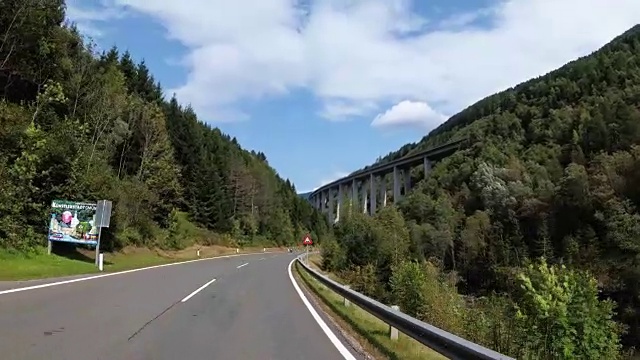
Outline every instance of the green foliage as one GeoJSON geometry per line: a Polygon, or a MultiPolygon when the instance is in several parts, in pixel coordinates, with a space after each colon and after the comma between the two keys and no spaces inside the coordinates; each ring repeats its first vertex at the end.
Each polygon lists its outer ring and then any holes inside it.
{"type": "Polygon", "coordinates": [[[423,292],[425,300],[423,311],[420,318],[433,325],[454,333],[463,333],[464,327],[464,318],[465,304],[463,299],[458,293],[455,284],[457,279],[451,274],[443,273],[440,268],[428,262],[423,265],[423,271],[425,274],[425,283],[423,292]]]}
{"type": "Polygon", "coordinates": [[[45,244],[47,211],[52,199],[58,198],[79,201],[93,201],[104,198],[114,200],[112,226],[104,233],[102,245],[107,250],[118,249],[129,245],[180,249],[197,243],[248,246],[297,244],[303,232],[313,232],[316,240],[329,234],[326,220],[305,201],[297,196],[291,182],[282,178],[270,167],[264,154],[242,149],[235,139],[200,121],[191,108],[181,106],[175,97],[165,102],[160,88],[143,61],[136,65],[128,51],[121,55],[116,48],[96,55],[94,45],[82,39],[75,27],[64,25],[65,5],[62,0],[25,1],[0,1],[0,31],[4,38],[0,51],[0,231],[0,247],[26,251],[45,244]]]}
{"type": "Polygon", "coordinates": [[[165,245],[170,249],[174,249],[176,250],[183,249],[195,243],[204,243],[203,230],[192,223],[188,221],[188,214],[179,211],[175,209],[173,209],[170,214],[169,219],[168,238],[165,245]]]}
{"type": "Polygon", "coordinates": [[[618,357],[620,328],[612,319],[614,304],[609,300],[599,302],[597,281],[587,273],[567,269],[563,266],[549,266],[544,260],[536,266],[531,265],[523,272],[519,274],[518,278],[522,291],[516,299],[517,305],[517,318],[520,326],[527,330],[520,341],[528,358],[535,359],[561,358],[566,359],[614,359],[618,357]]]}
{"type": "Polygon", "coordinates": [[[381,301],[401,301],[412,311],[423,307],[423,318],[516,357],[615,359],[621,342],[627,350],[640,345],[640,192],[637,185],[640,180],[640,24],[596,52],[552,72],[489,97],[456,114],[417,143],[409,144],[377,161],[383,163],[454,140],[466,138],[465,148],[435,164],[426,180],[422,169],[412,172],[414,188],[402,201],[394,201],[405,221],[389,215],[385,207],[372,219],[352,213],[337,225],[335,236],[347,259],[343,271],[361,272],[366,265],[374,269],[378,288],[367,290],[381,301]],[[532,282],[525,292],[517,275],[537,257],[547,258],[555,275],[539,269],[524,272],[532,282]],[[421,286],[433,289],[432,294],[452,294],[441,304],[427,296],[412,304],[405,293],[417,297],[421,286]],[[402,260],[433,264],[421,276],[402,260]],[[464,294],[468,304],[459,306],[454,289],[464,294]],[[449,273],[453,280],[422,285],[449,273]],[[627,333],[621,333],[613,320],[626,325],[627,333]],[[406,254],[393,259],[391,250],[406,254]],[[428,275],[436,269],[443,274],[436,276],[428,275]],[[523,316],[515,317],[518,308],[523,316]],[[613,302],[619,310],[613,313],[613,302]]]}
{"type": "Polygon", "coordinates": [[[392,292],[392,297],[395,304],[398,305],[403,312],[414,317],[418,317],[424,314],[427,306],[425,297],[426,285],[426,274],[423,269],[419,264],[412,262],[403,262],[392,267],[392,275],[390,280],[392,292]]]}
{"type": "Polygon", "coordinates": [[[347,260],[346,255],[344,250],[338,242],[333,237],[329,237],[323,241],[321,249],[322,265],[323,270],[332,272],[333,271],[338,271],[344,269],[347,260]]]}
{"type": "Polygon", "coordinates": [[[464,332],[460,334],[469,340],[481,344],[502,354],[510,354],[519,358],[518,355],[522,352],[519,345],[519,340],[523,336],[522,332],[526,333],[530,329],[522,329],[517,322],[515,306],[512,300],[506,297],[493,294],[470,301],[465,312],[464,321],[464,332]]]}
{"type": "Polygon", "coordinates": [[[375,266],[372,264],[367,264],[363,266],[354,266],[343,272],[342,277],[346,279],[351,288],[356,291],[373,298],[379,298],[385,294],[382,294],[381,285],[382,285],[377,276],[375,266]]]}

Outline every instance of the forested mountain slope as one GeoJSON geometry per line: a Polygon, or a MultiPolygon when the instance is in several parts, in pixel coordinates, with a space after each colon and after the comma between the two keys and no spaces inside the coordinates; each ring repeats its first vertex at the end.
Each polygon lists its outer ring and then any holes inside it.
{"type": "Polygon", "coordinates": [[[295,242],[305,231],[326,232],[326,222],[307,202],[297,196],[293,185],[280,177],[269,165],[264,154],[244,151],[234,139],[199,121],[191,108],[180,106],[177,99],[163,100],[161,85],[156,82],[143,62],[135,64],[128,52],[121,53],[115,48],[97,55],[91,43],[84,41],[75,28],[64,24],[65,5],[63,0],[27,1],[12,0],[0,2],[0,33],[4,36],[0,48],[0,247],[26,249],[45,244],[48,208],[53,198],[79,201],[114,200],[112,225],[106,235],[104,245],[108,248],[119,248],[127,245],[181,248],[195,242],[227,244],[233,243],[280,244],[295,242]]]}
{"type": "MultiPolygon", "coordinates": [[[[521,126],[527,134],[525,145],[533,142],[535,129],[530,125],[533,120],[541,121],[550,117],[553,122],[558,120],[550,115],[551,110],[565,110],[588,101],[590,107],[597,107],[597,97],[610,96],[611,91],[618,93],[617,97],[629,98],[630,94],[620,95],[627,92],[638,83],[637,61],[636,56],[640,25],[637,25],[592,54],[576,60],[548,74],[528,81],[484,99],[455,115],[432,131],[417,143],[406,144],[398,150],[381,157],[376,163],[382,163],[394,160],[420,150],[439,145],[461,137],[471,130],[466,127],[477,120],[487,120],[491,117],[500,114],[512,114],[521,119],[521,126]]],[[[556,142],[562,139],[552,138],[556,142]]],[[[614,103],[609,107],[615,107],[614,103]]],[[[583,132],[589,131],[583,128],[583,132]]]]}
{"type": "Polygon", "coordinates": [[[640,145],[640,26],[636,26],[593,54],[572,62],[557,70],[480,101],[448,120],[415,145],[409,144],[398,152],[386,156],[382,161],[395,159],[415,149],[422,149],[460,138],[469,138],[469,146],[436,165],[429,180],[423,182],[399,205],[411,237],[412,257],[436,259],[446,269],[455,271],[462,277],[458,288],[467,294],[484,295],[493,291],[514,292],[512,274],[535,258],[544,257],[553,263],[563,263],[569,267],[589,270],[597,279],[603,296],[617,301],[617,319],[629,326],[624,341],[627,346],[640,346],[640,145]]]}

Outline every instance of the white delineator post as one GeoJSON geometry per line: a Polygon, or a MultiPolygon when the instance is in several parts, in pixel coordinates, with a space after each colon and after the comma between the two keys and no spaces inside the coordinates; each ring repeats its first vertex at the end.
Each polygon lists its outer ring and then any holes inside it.
{"type": "Polygon", "coordinates": [[[104,254],[102,253],[100,253],[98,257],[99,261],[98,263],[99,271],[103,271],[104,258],[104,254]]]}
{"type": "MultiPolygon", "coordinates": [[[[393,340],[397,340],[398,338],[398,329],[397,329],[390,325],[389,327],[390,339],[393,340]]],[[[391,308],[397,311],[399,311],[399,306],[396,305],[392,305],[391,308]]]]}

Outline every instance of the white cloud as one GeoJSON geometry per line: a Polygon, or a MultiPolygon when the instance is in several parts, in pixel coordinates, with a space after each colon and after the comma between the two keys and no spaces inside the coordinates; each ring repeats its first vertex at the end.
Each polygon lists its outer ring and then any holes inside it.
{"type": "Polygon", "coordinates": [[[375,117],[371,124],[374,127],[382,128],[399,127],[416,127],[426,129],[430,129],[435,127],[446,120],[446,116],[436,111],[425,102],[405,100],[393,106],[385,112],[380,114],[375,117]]]}
{"type": "Polygon", "coordinates": [[[348,176],[351,173],[341,171],[337,171],[328,176],[323,178],[318,184],[319,185],[315,187],[311,190],[303,191],[300,193],[304,193],[317,190],[323,186],[341,178],[348,176]]]}
{"type": "Polygon", "coordinates": [[[348,120],[353,117],[365,116],[378,109],[376,102],[371,101],[351,102],[343,100],[329,100],[325,102],[324,109],[320,112],[320,116],[331,121],[341,121],[348,120]]]}
{"type": "Polygon", "coordinates": [[[67,3],[66,16],[75,23],[78,28],[84,35],[96,38],[104,37],[104,23],[114,19],[118,19],[127,15],[124,9],[119,9],[107,7],[100,9],[91,9],[85,6],[80,6],[80,0],[68,0],[67,3]]]}
{"type": "Polygon", "coordinates": [[[314,187],[314,191],[321,187],[330,183],[336,180],[344,177],[349,175],[349,172],[337,171],[332,174],[332,175],[321,180],[319,184],[315,189],[314,187]]]}
{"type": "Polygon", "coordinates": [[[397,103],[405,99],[419,99],[429,104],[438,104],[437,111],[450,114],[485,96],[551,70],[575,58],[591,52],[640,21],[640,0],[540,0],[496,0],[495,4],[474,13],[462,13],[447,19],[424,18],[412,12],[411,0],[308,0],[312,4],[304,8],[297,3],[303,0],[154,0],[110,0],[121,6],[125,6],[153,17],[167,29],[169,37],[180,41],[191,50],[183,62],[190,74],[183,85],[175,90],[183,102],[190,102],[206,120],[219,120],[223,117],[241,117],[241,100],[277,96],[302,88],[318,96],[324,105],[323,116],[333,119],[352,116],[373,116],[381,104],[397,103]],[[478,18],[490,19],[491,27],[485,29],[474,24],[478,18]]]}

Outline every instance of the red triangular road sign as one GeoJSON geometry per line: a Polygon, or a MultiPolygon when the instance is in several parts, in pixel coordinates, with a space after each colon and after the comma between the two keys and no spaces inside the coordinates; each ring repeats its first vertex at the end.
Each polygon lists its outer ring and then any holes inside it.
{"type": "Polygon", "coordinates": [[[303,241],[303,245],[309,245],[313,244],[313,242],[310,237],[308,233],[307,236],[306,234],[303,241]]]}

